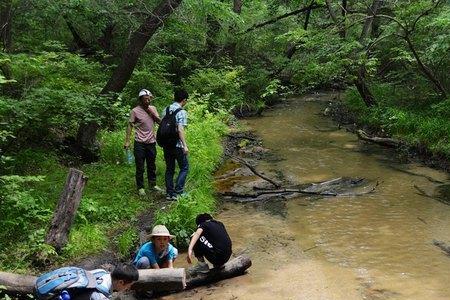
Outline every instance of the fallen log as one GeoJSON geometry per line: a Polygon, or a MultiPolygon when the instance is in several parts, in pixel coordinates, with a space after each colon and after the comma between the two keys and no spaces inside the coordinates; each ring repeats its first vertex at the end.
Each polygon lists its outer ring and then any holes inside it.
{"type": "Polygon", "coordinates": [[[371,142],[385,146],[392,147],[398,147],[404,144],[400,141],[392,138],[372,137],[371,137],[366,133],[362,130],[358,130],[357,133],[358,137],[363,140],[371,142]]]}
{"type": "Polygon", "coordinates": [[[183,290],[186,286],[186,273],[184,268],[167,268],[163,269],[151,269],[139,270],[139,280],[132,285],[131,289],[138,291],[178,291],[183,290]]]}
{"type": "MultiPolygon", "coordinates": [[[[133,284],[132,289],[138,291],[147,291],[151,290],[156,291],[179,291],[184,289],[186,285],[186,273],[184,268],[174,268],[172,269],[159,269],[157,270],[153,269],[139,270],[139,280],[133,284]]],[[[34,290],[34,286],[37,278],[37,276],[23,275],[5,272],[0,272],[0,286],[4,287],[5,293],[12,295],[22,295],[33,294],[34,290]]]]}
{"type": "Polygon", "coordinates": [[[15,295],[19,294],[22,295],[33,294],[34,289],[34,285],[36,281],[37,277],[28,275],[23,275],[12,273],[4,272],[0,272],[0,286],[3,286],[6,292],[15,295]]]}
{"type": "Polygon", "coordinates": [[[201,285],[205,285],[211,283],[221,280],[243,275],[246,271],[252,264],[250,257],[245,255],[241,255],[232,259],[225,264],[223,268],[217,269],[210,269],[209,273],[203,274],[199,274],[195,276],[191,276],[188,268],[188,275],[186,285],[186,289],[194,288],[201,285]]]}

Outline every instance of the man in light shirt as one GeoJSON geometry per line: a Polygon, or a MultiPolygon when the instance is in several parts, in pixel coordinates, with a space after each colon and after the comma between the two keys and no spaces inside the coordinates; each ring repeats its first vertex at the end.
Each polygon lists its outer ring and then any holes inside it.
{"type": "Polygon", "coordinates": [[[138,192],[140,196],[145,196],[146,194],[144,187],[144,179],[143,179],[145,164],[147,165],[147,176],[149,189],[160,190],[156,185],[156,166],[155,162],[157,153],[156,148],[156,139],[154,131],[154,123],[160,123],[161,120],[155,106],[149,105],[153,97],[152,93],[146,89],[142,89],[139,93],[139,104],[131,110],[126,135],[124,148],[128,149],[130,145],[130,138],[133,127],[135,129],[134,150],[134,154],[136,167],[136,171],[135,175],[138,192]]]}

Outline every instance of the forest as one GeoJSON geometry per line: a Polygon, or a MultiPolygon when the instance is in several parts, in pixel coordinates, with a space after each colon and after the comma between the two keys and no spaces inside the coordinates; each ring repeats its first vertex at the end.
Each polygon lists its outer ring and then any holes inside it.
{"type": "MultiPolygon", "coordinates": [[[[41,268],[43,259],[59,265],[113,248],[124,261],[136,247],[139,233],[136,229],[139,214],[150,211],[154,212],[153,223],[165,224],[177,238],[178,243],[185,246],[195,225],[195,216],[201,212],[215,212],[217,207],[212,176],[223,155],[221,140],[232,127],[239,127],[237,118],[256,115],[286,97],[322,90],[339,91],[343,103],[358,125],[382,136],[400,139],[426,156],[448,161],[450,156],[450,6],[447,0],[354,1],[350,0],[82,0],[57,1],[40,0],[0,0],[0,229],[0,265],[2,271],[27,272],[41,268]],[[123,146],[130,109],[136,105],[138,91],[146,87],[155,97],[152,104],[160,111],[173,101],[173,89],[181,86],[189,92],[187,141],[190,146],[190,172],[186,185],[189,193],[177,201],[164,206],[152,196],[142,198],[137,195],[134,180],[134,167],[126,162],[123,146]],[[66,246],[60,251],[45,243],[45,235],[70,167],[82,170],[89,178],[66,246]]],[[[164,186],[164,161],[158,148],[157,169],[157,185],[164,186]]]]}

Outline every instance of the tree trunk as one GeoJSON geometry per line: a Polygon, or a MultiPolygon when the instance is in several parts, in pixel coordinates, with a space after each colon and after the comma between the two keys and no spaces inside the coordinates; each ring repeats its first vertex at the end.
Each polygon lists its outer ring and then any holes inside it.
{"type": "Polygon", "coordinates": [[[0,286],[4,286],[9,295],[20,295],[33,294],[34,290],[34,287],[37,277],[28,275],[21,275],[12,273],[4,272],[0,272],[0,286]]]}
{"type": "MultiPolygon", "coordinates": [[[[366,69],[364,64],[359,66],[357,73],[357,77],[354,82],[357,89],[365,104],[369,107],[376,105],[375,99],[368,86],[366,80],[366,69]]],[[[365,41],[369,36],[371,32],[372,28],[373,21],[376,14],[382,3],[382,0],[374,0],[371,6],[368,10],[367,14],[367,18],[364,23],[362,31],[359,40],[364,49],[366,48],[365,41]]]]}
{"type": "Polygon", "coordinates": [[[46,243],[53,246],[58,252],[66,245],[69,233],[79,205],[80,203],[83,189],[87,181],[87,178],[84,173],[76,169],[71,168],[67,177],[66,183],[53,217],[51,225],[46,237],[45,242],[46,243]]]}
{"type": "Polygon", "coordinates": [[[139,270],[139,280],[132,285],[131,289],[138,291],[179,291],[183,290],[186,286],[186,273],[184,268],[167,268],[163,269],[147,269],[139,270]]]}
{"type": "MultiPolygon", "coordinates": [[[[132,33],[129,43],[123,54],[120,62],[107,83],[100,93],[102,95],[110,94],[114,100],[119,92],[120,93],[126,85],[131,76],[140,55],[148,41],[157,30],[179,5],[181,4],[182,0],[164,0],[157,6],[136,31],[132,33]]],[[[97,148],[96,145],[96,134],[98,130],[98,125],[94,122],[89,122],[80,124],[77,135],[77,142],[89,156],[99,157],[95,154],[97,148]]]]}
{"type": "Polygon", "coordinates": [[[367,14],[367,18],[365,22],[364,23],[362,31],[359,39],[362,44],[366,38],[367,39],[369,36],[372,30],[372,25],[374,21],[375,16],[378,10],[381,6],[383,0],[374,0],[371,6],[368,10],[367,14]]]}
{"type": "Polygon", "coordinates": [[[10,52],[11,48],[12,40],[11,36],[12,20],[12,1],[10,0],[0,0],[0,37],[2,45],[2,48],[4,52],[10,52]]]}
{"type": "Polygon", "coordinates": [[[73,41],[75,44],[76,50],[79,50],[83,52],[88,51],[92,51],[91,48],[88,43],[85,42],[78,33],[74,26],[73,26],[72,22],[70,22],[68,17],[66,16],[64,16],[64,20],[66,21],[67,27],[69,28],[70,34],[71,32],[73,37],[73,41]]]}
{"type": "Polygon", "coordinates": [[[365,65],[364,67],[363,65],[359,67],[357,77],[354,82],[355,85],[359,93],[367,107],[371,107],[375,105],[376,103],[375,99],[368,86],[367,85],[365,78],[366,72],[365,65]]]}
{"type": "MultiPolygon", "coordinates": [[[[149,290],[158,291],[182,291],[186,286],[186,274],[184,268],[175,268],[171,269],[153,269],[139,270],[139,280],[132,285],[131,289],[138,291],[151,291],[149,290]]],[[[13,274],[15,273],[0,272],[0,286],[4,286],[8,295],[21,295],[25,297],[28,294],[33,294],[35,283],[37,279],[36,276],[13,274]]],[[[18,298],[22,300],[26,298],[18,298]]]]}
{"type": "Polygon", "coordinates": [[[112,45],[113,37],[115,26],[115,24],[111,22],[108,22],[106,26],[102,31],[103,35],[98,39],[99,46],[106,52],[104,53],[113,54],[113,50],[112,45]]]}
{"type": "Polygon", "coordinates": [[[186,289],[193,288],[197,286],[204,285],[221,280],[238,276],[244,274],[247,269],[252,265],[251,259],[247,256],[241,255],[232,259],[225,264],[224,267],[218,270],[210,269],[209,273],[203,274],[198,274],[197,276],[193,277],[188,276],[186,284],[186,289]]]}
{"type": "MultiPolygon", "coordinates": [[[[131,289],[138,291],[180,291],[186,288],[192,288],[200,285],[204,285],[221,280],[238,276],[243,274],[253,264],[248,256],[242,255],[228,261],[220,270],[211,269],[209,273],[203,274],[193,277],[186,278],[186,271],[184,268],[162,269],[153,269],[139,270],[139,280],[132,285],[131,289]]],[[[0,286],[5,286],[7,294],[19,294],[24,296],[27,294],[32,294],[37,277],[33,276],[16,274],[12,273],[0,272],[0,286]]]]}
{"type": "Polygon", "coordinates": [[[109,80],[101,92],[101,94],[116,93],[121,92],[129,80],[141,53],[150,38],[151,38],[158,28],[162,26],[164,22],[181,3],[183,0],[166,0],[161,2],[145,20],[137,30],[132,33],[129,43],[122,56],[121,61],[109,80]]]}
{"type": "Polygon", "coordinates": [[[242,0],[234,0],[233,3],[233,11],[238,14],[242,13],[241,12],[242,6],[242,0]]]}
{"type": "Polygon", "coordinates": [[[347,0],[342,0],[341,15],[342,13],[343,21],[343,25],[340,31],[340,34],[341,38],[345,38],[346,36],[346,27],[345,25],[347,14],[348,5],[347,0]]]}

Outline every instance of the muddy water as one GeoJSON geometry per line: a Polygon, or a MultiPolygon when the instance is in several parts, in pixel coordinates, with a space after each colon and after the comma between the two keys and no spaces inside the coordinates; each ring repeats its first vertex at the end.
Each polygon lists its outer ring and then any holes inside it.
{"type": "MultiPolygon", "coordinates": [[[[311,95],[306,97],[291,100],[276,108],[265,112],[263,117],[244,121],[263,139],[264,145],[284,159],[276,162],[263,162],[258,165],[258,170],[267,172],[281,170],[290,181],[300,183],[316,182],[342,176],[361,177],[381,182],[375,193],[357,197],[315,198],[300,197],[274,203],[256,204],[225,204],[218,218],[224,222],[234,243],[235,254],[246,253],[252,257],[253,264],[247,275],[165,298],[170,299],[190,298],[195,299],[381,299],[450,299],[450,258],[432,244],[433,239],[450,242],[450,206],[418,194],[415,186],[432,195],[438,185],[430,179],[449,183],[448,174],[417,164],[402,164],[393,151],[360,142],[355,135],[338,128],[336,124],[321,115],[329,95],[311,95]],[[408,174],[397,169],[403,169],[422,176],[408,174]]],[[[182,255],[179,265],[186,266],[182,255]]]]}

